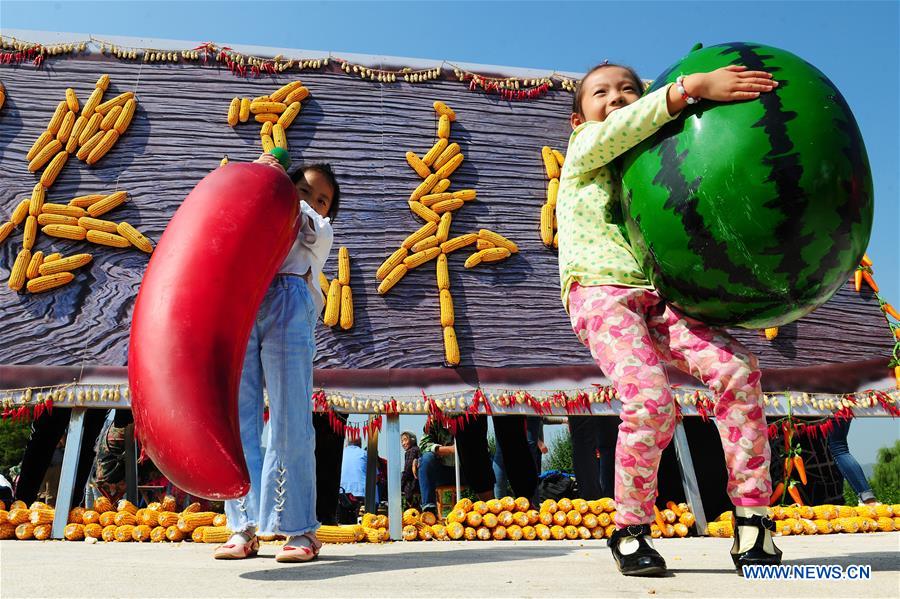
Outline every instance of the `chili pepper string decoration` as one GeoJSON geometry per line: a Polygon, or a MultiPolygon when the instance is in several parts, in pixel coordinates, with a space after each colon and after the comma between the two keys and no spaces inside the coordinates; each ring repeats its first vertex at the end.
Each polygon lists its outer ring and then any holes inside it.
{"type": "Polygon", "coordinates": [[[900,390],[900,313],[880,295],[878,286],[874,279],[873,262],[865,253],[854,274],[854,287],[857,292],[861,292],[864,281],[874,294],[887,324],[894,343],[891,358],[887,367],[892,370],[895,381],[896,388],[900,390]]]}

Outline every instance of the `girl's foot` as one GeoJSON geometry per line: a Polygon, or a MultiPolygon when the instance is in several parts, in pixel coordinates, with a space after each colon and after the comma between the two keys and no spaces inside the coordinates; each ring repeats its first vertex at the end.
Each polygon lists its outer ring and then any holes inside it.
{"type": "Polygon", "coordinates": [[[284,563],[297,562],[307,562],[315,559],[318,555],[322,544],[317,538],[314,532],[310,532],[300,535],[295,535],[290,537],[286,543],[276,555],[276,561],[284,563]]]}
{"type": "Polygon", "coordinates": [[[232,535],[228,542],[216,548],[214,555],[214,559],[242,559],[257,555],[259,548],[259,540],[253,532],[239,532],[232,535]]]}
{"type": "Polygon", "coordinates": [[[652,545],[651,529],[648,523],[643,525],[632,525],[622,529],[617,529],[610,537],[607,543],[611,550],[620,572],[627,576],[663,576],[668,572],[665,561],[652,545]]]}
{"type": "Polygon", "coordinates": [[[750,565],[776,565],[781,563],[782,553],[774,544],[771,534],[776,528],[774,523],[768,516],[767,507],[736,507],[734,514],[735,525],[734,536],[734,543],[730,553],[739,575],[743,576],[743,566],[750,565]]]}

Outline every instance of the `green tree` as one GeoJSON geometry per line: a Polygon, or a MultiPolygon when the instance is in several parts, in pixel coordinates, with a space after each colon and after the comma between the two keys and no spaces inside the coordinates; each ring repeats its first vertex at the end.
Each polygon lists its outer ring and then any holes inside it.
{"type": "Polygon", "coordinates": [[[30,436],[30,430],[31,422],[18,422],[6,421],[0,423],[0,473],[11,479],[9,475],[9,470],[20,463],[27,442],[30,436]]]}
{"type": "Polygon", "coordinates": [[[877,499],[884,503],[895,503],[900,502],[900,439],[891,447],[884,447],[879,450],[877,460],[873,472],[871,483],[877,499]]]}
{"type": "Polygon", "coordinates": [[[543,459],[543,470],[558,470],[570,473],[574,472],[573,465],[571,436],[567,430],[560,432],[551,442],[549,448],[543,459]]]}

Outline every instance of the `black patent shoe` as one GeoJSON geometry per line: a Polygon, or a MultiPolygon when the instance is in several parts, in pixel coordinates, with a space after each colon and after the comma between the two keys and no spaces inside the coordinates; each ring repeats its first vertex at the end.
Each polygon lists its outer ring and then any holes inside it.
{"type": "Polygon", "coordinates": [[[743,566],[758,565],[780,565],[782,560],[782,551],[773,545],[775,550],[774,554],[767,553],[764,549],[765,531],[774,532],[776,528],[775,524],[770,518],[757,515],[746,517],[739,516],[734,512],[734,542],[731,552],[732,559],[739,575],[743,577],[743,566]],[[757,538],[752,548],[744,552],[739,552],[740,543],[739,526],[755,526],[758,530],[757,538]]]}
{"type": "Polygon", "coordinates": [[[666,575],[667,569],[665,561],[659,553],[647,543],[645,537],[651,537],[651,529],[649,524],[643,525],[632,525],[622,529],[617,529],[610,537],[607,543],[611,550],[620,572],[627,576],[642,576],[649,577],[666,575]],[[640,545],[635,553],[624,555],[619,550],[620,541],[626,537],[635,537],[640,545]]]}

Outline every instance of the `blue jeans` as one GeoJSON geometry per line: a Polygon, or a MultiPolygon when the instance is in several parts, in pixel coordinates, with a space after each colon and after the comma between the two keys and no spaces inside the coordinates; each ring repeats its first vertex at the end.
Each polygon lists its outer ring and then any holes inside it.
{"type": "Polygon", "coordinates": [[[505,471],[505,467],[502,453],[499,444],[495,443],[495,451],[492,460],[492,467],[495,479],[494,487],[494,498],[500,498],[511,494],[508,479],[505,471]]]}
{"type": "Polygon", "coordinates": [[[242,443],[251,481],[250,492],[241,499],[225,501],[228,524],[232,530],[242,531],[254,526],[261,534],[296,535],[316,530],[319,525],[316,516],[316,485],[315,436],[312,421],[312,369],[315,347],[316,308],[305,281],[299,277],[279,275],[274,279],[263,300],[254,323],[243,364],[238,405],[242,443]],[[270,417],[266,447],[262,448],[264,383],[268,392],[270,417]]]}
{"type": "Polygon", "coordinates": [[[875,497],[862,469],[856,459],[850,454],[847,442],[847,438],[851,422],[834,419],[834,427],[828,437],[828,446],[839,470],[862,502],[875,497]]]}
{"type": "Polygon", "coordinates": [[[444,465],[432,450],[421,454],[418,472],[420,491],[422,499],[422,509],[436,507],[436,497],[435,493],[437,486],[450,484],[455,482],[455,467],[444,465]]]}

